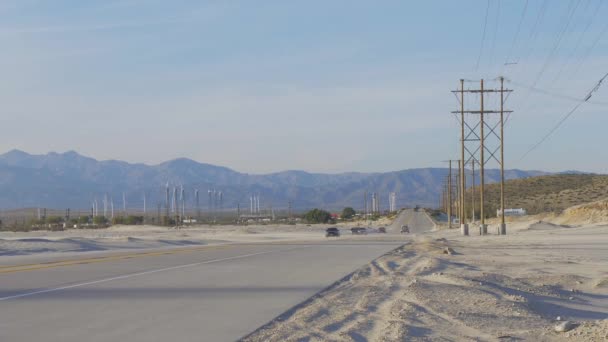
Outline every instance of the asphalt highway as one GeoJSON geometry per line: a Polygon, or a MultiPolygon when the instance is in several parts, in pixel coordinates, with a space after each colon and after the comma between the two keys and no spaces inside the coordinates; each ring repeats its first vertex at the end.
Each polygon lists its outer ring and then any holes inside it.
{"type": "Polygon", "coordinates": [[[406,242],[409,235],[400,234],[400,227],[407,223],[412,234],[430,231],[435,226],[424,211],[404,210],[388,228],[388,234],[375,234],[353,237],[345,229],[341,238],[318,242],[238,244],[126,253],[105,253],[46,258],[42,256],[24,259],[24,263],[0,262],[0,341],[43,341],[48,342],[101,341],[234,341],[244,336],[365,264],[406,242]]]}
{"type": "Polygon", "coordinates": [[[411,234],[416,233],[422,233],[430,231],[436,226],[430,218],[428,214],[421,209],[417,211],[411,209],[407,209],[400,212],[398,216],[388,228],[387,232],[395,234],[396,233],[400,233],[402,225],[408,225],[411,234]]]}
{"type": "Polygon", "coordinates": [[[43,341],[48,342],[97,341],[234,341],[249,333],[363,265],[404,243],[403,237],[388,235],[380,239],[372,236],[351,240],[343,239],[312,243],[225,245],[129,254],[80,256],[64,260],[0,266],[0,341],[43,341]]]}

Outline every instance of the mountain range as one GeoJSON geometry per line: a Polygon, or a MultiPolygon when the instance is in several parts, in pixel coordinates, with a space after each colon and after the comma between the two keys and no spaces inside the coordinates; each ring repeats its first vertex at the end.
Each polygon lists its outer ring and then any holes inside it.
{"type": "MultiPolygon", "coordinates": [[[[209,207],[208,191],[214,189],[223,193],[223,208],[249,208],[251,194],[259,194],[261,208],[287,208],[289,201],[294,209],[301,210],[317,207],[336,211],[348,205],[361,210],[365,191],[379,193],[381,210],[388,209],[389,192],[397,192],[397,207],[420,205],[428,207],[437,207],[445,176],[449,173],[447,168],[418,168],[391,172],[365,173],[352,172],[335,174],[312,173],[294,170],[265,174],[246,174],[224,167],[201,163],[185,158],[176,159],[156,165],[136,164],[115,160],[99,161],[72,151],[61,153],[52,152],[44,155],[34,155],[18,150],[12,150],[0,156],[0,208],[7,209],[37,207],[60,209],[68,208],[87,209],[96,198],[100,204],[105,195],[112,199],[116,205],[122,207],[124,194],[128,208],[143,208],[144,193],[148,208],[164,207],[166,187],[184,187],[187,207],[194,207],[194,189],[200,189],[200,206],[203,210],[209,207]]],[[[547,174],[541,171],[505,170],[506,179],[524,178],[547,174]]],[[[497,169],[486,170],[486,182],[498,182],[500,174],[497,169]]]]}

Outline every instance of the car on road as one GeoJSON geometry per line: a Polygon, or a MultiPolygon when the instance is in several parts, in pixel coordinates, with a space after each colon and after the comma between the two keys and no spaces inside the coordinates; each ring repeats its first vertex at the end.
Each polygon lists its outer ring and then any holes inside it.
{"type": "Polygon", "coordinates": [[[384,227],[379,227],[378,229],[378,233],[386,233],[386,228],[384,227]]]}
{"type": "Polygon", "coordinates": [[[406,225],[402,225],[401,228],[401,233],[403,234],[410,233],[409,227],[406,225]]]}
{"type": "Polygon", "coordinates": [[[367,233],[367,229],[363,227],[355,227],[351,228],[351,233],[354,235],[366,235],[367,233]]]}
{"type": "Polygon", "coordinates": [[[334,227],[331,227],[326,229],[326,233],[325,236],[328,237],[338,237],[340,236],[340,232],[338,228],[334,227]]]}

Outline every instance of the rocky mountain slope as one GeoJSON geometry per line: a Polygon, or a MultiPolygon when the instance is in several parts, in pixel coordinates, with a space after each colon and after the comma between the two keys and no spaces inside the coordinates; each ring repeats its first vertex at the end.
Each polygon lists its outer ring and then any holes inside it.
{"type": "MultiPolygon", "coordinates": [[[[260,207],[286,208],[291,200],[294,209],[317,207],[337,210],[345,206],[352,206],[358,209],[363,207],[363,199],[365,191],[379,193],[382,210],[388,208],[389,191],[398,193],[397,203],[399,207],[416,205],[437,206],[443,180],[447,173],[446,168],[422,168],[380,173],[356,173],[324,174],[293,170],[261,175],[243,173],[224,167],[201,163],[183,157],[156,165],[134,164],[116,160],[100,161],[72,152],[35,155],[16,150],[0,155],[0,208],[46,207],[51,208],[89,208],[96,197],[100,203],[106,194],[122,208],[122,195],[124,191],[128,208],[142,208],[144,193],[146,194],[148,208],[156,208],[158,204],[164,206],[165,186],[184,186],[187,206],[194,207],[194,189],[200,189],[200,205],[203,210],[209,207],[208,190],[215,189],[223,192],[223,208],[236,208],[237,204],[248,209],[250,194],[260,194],[260,207]]],[[[507,179],[524,178],[546,173],[538,171],[507,170],[507,179]]],[[[487,182],[496,182],[499,176],[498,170],[486,170],[487,182]]]]}

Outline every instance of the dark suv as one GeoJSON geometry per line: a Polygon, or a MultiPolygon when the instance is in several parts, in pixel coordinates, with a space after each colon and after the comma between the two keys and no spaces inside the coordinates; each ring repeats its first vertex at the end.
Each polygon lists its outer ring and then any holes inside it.
{"type": "Polygon", "coordinates": [[[353,227],[355,228],[351,228],[351,233],[354,235],[366,235],[367,233],[367,229],[363,227],[353,227]]]}
{"type": "Polygon", "coordinates": [[[326,229],[326,237],[338,237],[340,236],[340,232],[338,228],[334,227],[331,227],[326,229]]]}

